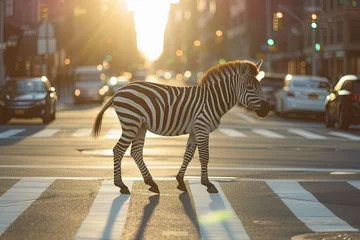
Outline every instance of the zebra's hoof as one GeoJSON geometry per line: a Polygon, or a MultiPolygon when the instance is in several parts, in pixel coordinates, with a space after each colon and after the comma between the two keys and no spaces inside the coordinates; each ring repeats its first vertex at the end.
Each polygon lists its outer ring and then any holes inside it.
{"type": "Polygon", "coordinates": [[[152,185],[154,186],[151,186],[148,190],[155,193],[160,193],[159,189],[157,185],[152,185]]]}
{"type": "Polygon", "coordinates": [[[211,193],[218,193],[218,191],[214,185],[210,186],[207,188],[207,190],[210,194],[211,193]]]}
{"type": "Polygon", "coordinates": [[[187,188],[186,188],[185,184],[180,184],[177,186],[177,190],[178,189],[184,192],[187,192],[187,188]]]}
{"type": "Polygon", "coordinates": [[[120,191],[121,194],[130,194],[130,192],[128,188],[126,186],[125,188],[121,188],[120,191]]]}

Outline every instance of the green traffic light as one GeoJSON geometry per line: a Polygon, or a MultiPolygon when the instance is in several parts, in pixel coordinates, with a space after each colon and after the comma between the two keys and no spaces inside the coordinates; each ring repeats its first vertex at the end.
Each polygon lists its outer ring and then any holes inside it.
{"type": "Polygon", "coordinates": [[[313,22],[312,24],[311,22],[311,26],[313,29],[317,28],[317,23],[313,22]]]}
{"type": "Polygon", "coordinates": [[[270,38],[270,39],[267,40],[267,42],[269,46],[273,46],[275,42],[274,41],[274,40],[270,38]]]}
{"type": "Polygon", "coordinates": [[[315,45],[315,49],[316,51],[320,51],[321,50],[321,46],[320,43],[316,43],[315,45]]]}

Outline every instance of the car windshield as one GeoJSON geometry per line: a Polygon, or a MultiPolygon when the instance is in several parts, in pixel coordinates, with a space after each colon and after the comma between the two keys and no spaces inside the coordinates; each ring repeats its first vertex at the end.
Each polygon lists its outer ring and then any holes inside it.
{"type": "Polygon", "coordinates": [[[278,88],[282,87],[283,83],[283,78],[276,78],[264,77],[260,82],[261,86],[265,86],[278,87],[278,88]]]}
{"type": "Polygon", "coordinates": [[[356,80],[358,81],[354,81],[353,90],[353,92],[359,94],[360,92],[360,80],[356,80]]]}
{"type": "Polygon", "coordinates": [[[41,81],[27,80],[20,80],[18,81],[10,81],[5,84],[3,88],[4,91],[7,92],[42,92],[46,91],[45,83],[41,81]]]}
{"type": "Polygon", "coordinates": [[[293,85],[295,87],[311,88],[315,88],[326,89],[330,88],[330,86],[328,82],[313,80],[293,80],[292,86],[293,85]]]}

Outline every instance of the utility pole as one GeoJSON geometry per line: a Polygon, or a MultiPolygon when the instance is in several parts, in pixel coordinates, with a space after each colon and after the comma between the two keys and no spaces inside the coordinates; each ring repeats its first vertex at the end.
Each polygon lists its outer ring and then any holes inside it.
{"type": "Polygon", "coordinates": [[[4,18],[5,12],[4,1],[2,0],[0,0],[0,85],[3,85],[5,82],[5,77],[4,58],[4,51],[6,47],[6,45],[4,42],[4,18]]]}
{"type": "MultiPolygon", "coordinates": [[[[271,5],[270,0],[266,0],[266,35],[267,39],[273,38],[272,37],[272,33],[271,35],[272,29],[272,22],[271,5]]],[[[270,72],[272,71],[272,54],[269,47],[267,51],[266,63],[267,67],[267,71],[270,72]]]]}

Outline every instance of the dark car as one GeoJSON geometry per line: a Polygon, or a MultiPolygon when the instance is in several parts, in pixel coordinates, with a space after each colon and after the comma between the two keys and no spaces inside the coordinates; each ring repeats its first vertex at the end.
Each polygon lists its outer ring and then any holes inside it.
{"type": "Polygon", "coordinates": [[[340,129],[347,129],[350,124],[360,124],[360,77],[353,75],[347,75],[342,77],[331,92],[327,97],[325,101],[325,124],[327,128],[333,127],[335,122],[337,122],[340,129]]]}
{"type": "Polygon", "coordinates": [[[37,78],[9,79],[0,89],[0,123],[5,124],[12,118],[42,118],[44,124],[48,123],[55,119],[57,96],[55,90],[51,85],[49,81],[46,77],[40,77],[37,78]]]}
{"type": "Polygon", "coordinates": [[[260,82],[261,88],[267,99],[270,109],[274,110],[275,106],[275,92],[280,89],[282,88],[284,80],[286,74],[272,73],[264,72],[260,72],[257,78],[260,82]]]}

